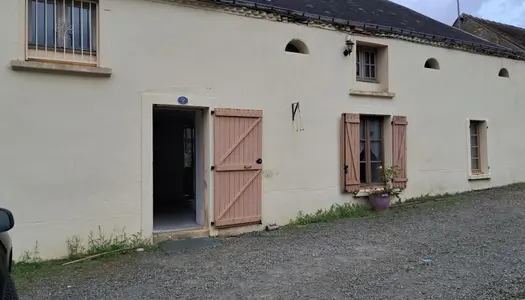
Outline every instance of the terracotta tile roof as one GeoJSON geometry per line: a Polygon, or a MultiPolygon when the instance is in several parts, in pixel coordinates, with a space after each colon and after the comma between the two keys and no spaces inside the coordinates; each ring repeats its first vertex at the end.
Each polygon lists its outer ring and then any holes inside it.
{"type": "Polygon", "coordinates": [[[462,17],[466,18],[470,18],[479,24],[485,27],[493,32],[502,36],[507,40],[518,47],[525,51],[525,28],[522,28],[510,25],[492,21],[484,19],[467,14],[462,14],[462,17]]]}

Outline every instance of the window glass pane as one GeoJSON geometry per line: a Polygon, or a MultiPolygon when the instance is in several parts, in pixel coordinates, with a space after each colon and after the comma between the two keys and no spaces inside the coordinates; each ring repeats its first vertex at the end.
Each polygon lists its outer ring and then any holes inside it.
{"type": "Polygon", "coordinates": [[[95,37],[95,33],[96,28],[93,27],[96,25],[97,16],[97,12],[95,4],[91,5],[91,3],[88,9],[89,23],[90,44],[92,51],[96,51],[97,46],[97,42],[95,37]]]}
{"type": "Polygon", "coordinates": [[[29,34],[29,43],[31,44],[35,44],[36,40],[36,24],[35,20],[36,12],[36,5],[35,1],[31,1],[29,4],[29,22],[30,26],[28,26],[29,34]]]}
{"type": "Polygon", "coordinates": [[[83,48],[89,50],[91,46],[91,25],[92,19],[89,7],[91,6],[87,4],[83,6],[82,13],[82,20],[81,24],[82,30],[81,29],[82,35],[82,44],[83,48]]]}
{"type": "MultiPolygon", "coordinates": [[[[67,21],[66,30],[66,36],[65,34],[66,42],[66,47],[70,49],[73,47],[74,38],[73,33],[74,28],[73,25],[73,19],[77,17],[73,15],[73,8],[69,2],[66,6],[66,10],[67,21]]],[[[77,33],[75,30],[75,34],[77,33]]]]}
{"type": "Polygon", "coordinates": [[[72,47],[76,49],[80,49],[81,39],[80,40],[81,35],[80,20],[80,8],[75,6],[71,8],[71,18],[70,22],[72,29],[72,33],[71,37],[72,43],[72,47]]]}
{"type": "Polygon", "coordinates": [[[87,50],[91,49],[95,51],[95,46],[93,42],[95,33],[92,32],[92,26],[95,16],[95,4],[88,2],[72,2],[71,0],[63,1],[60,0],[55,3],[53,0],[48,0],[47,4],[43,1],[30,0],[28,11],[28,39],[29,44],[34,45],[53,47],[65,47],[70,49],[73,47],[78,50],[82,49],[87,50]]]}
{"type": "Polygon", "coordinates": [[[54,6],[52,3],[48,3],[47,8],[47,20],[46,25],[47,23],[47,29],[46,33],[47,37],[47,45],[50,46],[54,47],[55,43],[55,11],[54,6]]]}
{"type": "Polygon", "coordinates": [[[366,180],[366,164],[364,163],[360,163],[360,182],[363,183],[367,183],[366,180]]]}
{"type": "Polygon", "coordinates": [[[72,42],[74,42],[74,48],[79,50],[81,49],[85,50],[89,50],[91,46],[91,27],[92,19],[91,10],[94,9],[93,5],[89,3],[80,2],[76,2],[73,8],[69,7],[70,12],[72,9],[72,16],[70,21],[72,25],[72,42]]]}
{"type": "Polygon", "coordinates": [[[47,45],[50,46],[54,45],[54,7],[53,3],[48,3],[47,5],[43,2],[38,2],[33,0],[29,2],[29,11],[28,20],[29,24],[28,28],[29,32],[29,44],[43,46],[47,45]]]}
{"type": "Polygon", "coordinates": [[[369,126],[370,130],[369,135],[371,139],[380,139],[381,137],[381,120],[379,119],[373,119],[369,120],[369,126]]]}
{"type": "Polygon", "coordinates": [[[382,157],[381,144],[380,140],[375,142],[370,142],[370,157],[371,161],[381,161],[382,157]]]}
{"type": "Polygon", "coordinates": [[[380,162],[376,163],[371,163],[371,177],[372,183],[381,183],[381,171],[380,167],[382,166],[382,163],[380,162]]]}
{"type": "Polygon", "coordinates": [[[471,168],[473,170],[479,170],[479,160],[477,159],[472,159],[471,168]]]}
{"type": "Polygon", "coordinates": [[[375,66],[373,65],[370,66],[371,71],[370,72],[371,76],[369,77],[374,78],[376,77],[375,66]]]}
{"type": "Polygon", "coordinates": [[[479,156],[479,148],[477,147],[471,147],[471,158],[478,158],[479,156]]]}
{"type": "Polygon", "coordinates": [[[479,146],[478,143],[478,136],[471,136],[471,146],[479,146]]]}
{"type": "Polygon", "coordinates": [[[366,161],[365,143],[365,141],[361,141],[360,144],[360,161],[366,161]]]}
{"type": "Polygon", "coordinates": [[[365,139],[365,125],[366,121],[365,120],[361,120],[360,123],[360,137],[361,139],[365,139]]]}
{"type": "Polygon", "coordinates": [[[365,78],[370,78],[370,67],[369,65],[365,65],[365,78]]]}
{"type": "Polygon", "coordinates": [[[375,64],[375,53],[371,52],[373,53],[370,53],[370,62],[371,64],[375,64]]]}
{"type": "Polygon", "coordinates": [[[37,2],[36,22],[37,26],[37,36],[38,38],[36,42],[39,46],[45,46],[46,32],[45,23],[46,25],[46,7],[45,3],[39,2],[37,2]]]}
{"type": "Polygon", "coordinates": [[[359,78],[360,74],[360,65],[358,61],[356,64],[356,76],[358,76],[359,78]]]}
{"type": "Polygon", "coordinates": [[[370,53],[368,52],[364,52],[365,54],[365,64],[369,64],[370,62],[370,53]]]}

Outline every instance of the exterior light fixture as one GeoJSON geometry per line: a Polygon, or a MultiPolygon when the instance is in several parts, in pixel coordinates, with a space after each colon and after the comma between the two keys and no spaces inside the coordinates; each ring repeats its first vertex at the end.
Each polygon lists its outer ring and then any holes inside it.
{"type": "Polygon", "coordinates": [[[353,48],[355,44],[350,38],[347,38],[345,42],[345,49],[343,53],[345,57],[351,54],[353,50],[353,48]]]}

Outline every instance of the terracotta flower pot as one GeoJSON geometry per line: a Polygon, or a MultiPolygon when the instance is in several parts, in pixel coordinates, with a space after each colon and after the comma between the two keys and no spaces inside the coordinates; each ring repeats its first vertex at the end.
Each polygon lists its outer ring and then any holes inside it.
{"type": "Polygon", "coordinates": [[[383,194],[377,194],[369,195],[368,197],[369,201],[374,209],[374,210],[379,211],[386,211],[389,209],[390,205],[390,196],[387,192],[383,194]]]}

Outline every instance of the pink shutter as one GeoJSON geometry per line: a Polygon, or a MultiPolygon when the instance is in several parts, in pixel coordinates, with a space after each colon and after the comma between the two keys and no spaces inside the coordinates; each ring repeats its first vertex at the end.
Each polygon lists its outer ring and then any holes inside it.
{"type": "Polygon", "coordinates": [[[354,192],[360,190],[360,162],[359,158],[360,142],[360,119],[359,114],[350,114],[346,113],[342,115],[342,124],[343,166],[342,175],[343,173],[343,184],[345,192],[354,192]]]}
{"type": "Polygon", "coordinates": [[[263,112],[259,110],[252,110],[217,108],[214,113],[214,223],[215,227],[239,226],[261,222],[262,210],[262,171],[263,167],[262,154],[262,122],[263,112]]]}
{"type": "Polygon", "coordinates": [[[407,185],[407,160],[406,156],[407,144],[406,140],[407,128],[407,118],[403,116],[393,116],[392,124],[393,158],[393,166],[398,166],[400,173],[395,177],[393,182],[394,188],[399,188],[404,189],[407,185]]]}

